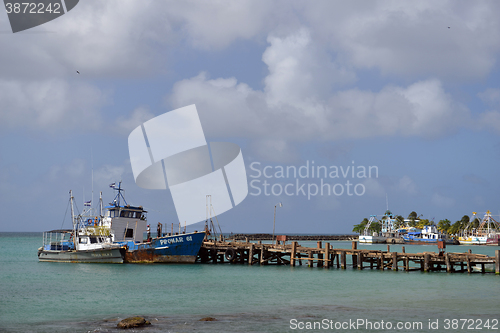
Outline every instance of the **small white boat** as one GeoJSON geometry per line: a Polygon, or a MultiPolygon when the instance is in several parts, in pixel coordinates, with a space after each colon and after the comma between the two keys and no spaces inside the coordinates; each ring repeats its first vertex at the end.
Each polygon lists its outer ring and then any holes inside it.
{"type": "Polygon", "coordinates": [[[60,262],[87,263],[123,263],[124,256],[126,249],[123,245],[113,243],[111,230],[109,226],[103,223],[101,216],[80,215],[74,216],[73,199],[72,193],[70,190],[70,200],[73,229],[63,229],[48,231],[43,233],[43,246],[38,249],[38,255],[39,261],[60,262]]]}

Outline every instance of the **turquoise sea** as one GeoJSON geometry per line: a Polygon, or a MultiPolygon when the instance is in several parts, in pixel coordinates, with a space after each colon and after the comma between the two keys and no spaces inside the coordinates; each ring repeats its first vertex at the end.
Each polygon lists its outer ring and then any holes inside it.
{"type": "MultiPolygon", "coordinates": [[[[349,331],[376,332],[454,332],[485,331],[500,332],[500,276],[493,274],[460,274],[365,270],[310,268],[306,266],[252,266],[237,264],[164,265],[39,263],[36,250],[41,246],[42,233],[0,233],[0,332],[119,332],[115,325],[123,318],[140,315],[150,320],[153,325],[136,331],[147,332],[316,332],[324,331],[337,332],[349,331]],[[199,321],[205,317],[214,317],[217,321],[199,321]]],[[[462,246],[448,246],[448,252],[466,252],[470,247],[474,253],[493,254],[498,247],[462,246]]],[[[438,251],[432,246],[407,246],[405,252],[438,251]]],[[[351,248],[351,242],[331,242],[335,248],[351,248]]],[[[386,245],[359,245],[358,248],[386,249],[386,245]]],[[[315,246],[315,242],[299,242],[304,245],[315,246]]],[[[391,250],[400,251],[402,246],[391,246],[391,250]]]]}

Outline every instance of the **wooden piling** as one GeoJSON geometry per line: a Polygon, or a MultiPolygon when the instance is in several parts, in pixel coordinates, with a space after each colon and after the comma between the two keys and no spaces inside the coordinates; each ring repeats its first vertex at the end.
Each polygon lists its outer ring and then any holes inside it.
{"type": "Polygon", "coordinates": [[[472,272],[472,269],[470,260],[470,256],[468,255],[466,255],[467,268],[467,272],[470,273],[472,272]]]}
{"type": "Polygon", "coordinates": [[[500,274],[500,250],[495,250],[495,272],[497,275],[500,274]]]}
{"type": "MultiPolygon", "coordinates": [[[[319,252],[317,255],[318,260],[317,261],[317,267],[322,267],[323,265],[323,253],[319,252]]],[[[322,242],[320,241],[317,242],[317,247],[318,249],[322,249],[322,242]]]]}
{"type": "Polygon", "coordinates": [[[249,248],[248,259],[248,264],[251,265],[253,264],[254,245],[255,244],[251,244],[249,248]]]}
{"type": "Polygon", "coordinates": [[[446,268],[447,272],[451,273],[452,272],[452,268],[450,260],[450,257],[448,253],[445,254],[445,258],[446,268]]]}
{"type": "Polygon", "coordinates": [[[261,249],[259,261],[260,261],[260,265],[264,265],[266,263],[265,259],[266,255],[267,250],[266,252],[265,246],[262,246],[261,249]]]}
{"type": "Polygon", "coordinates": [[[402,252],[404,255],[405,251],[405,246],[402,246],[402,252]]]}
{"type": "Polygon", "coordinates": [[[358,264],[357,268],[360,270],[364,269],[363,268],[363,260],[364,260],[363,256],[363,252],[359,252],[358,259],[358,264]]]}
{"type": "MultiPolygon", "coordinates": [[[[355,251],[353,251],[352,258],[353,269],[354,268],[358,267],[357,266],[357,256],[355,251]]],[[[352,243],[352,248],[353,250],[357,250],[357,243],[358,242],[354,241],[352,243]]]]}
{"type": "Polygon", "coordinates": [[[346,252],[344,251],[340,251],[341,263],[341,267],[342,269],[346,269],[346,252]]]}
{"type": "Polygon", "coordinates": [[[398,263],[397,252],[392,252],[392,270],[398,271],[398,263]]]}
{"type": "Polygon", "coordinates": [[[290,262],[292,267],[295,266],[296,251],[297,247],[297,241],[293,241],[292,244],[292,248],[290,258],[291,256],[291,260],[290,262]]]}
{"type": "Polygon", "coordinates": [[[308,267],[313,267],[313,256],[312,251],[308,251],[307,254],[308,252],[308,259],[309,257],[308,263],[308,267]]]}
{"type": "Polygon", "coordinates": [[[330,266],[330,256],[329,252],[330,248],[330,243],[326,242],[328,243],[325,243],[325,247],[324,254],[325,259],[326,259],[324,264],[324,268],[329,268],[330,266]]]}
{"type": "Polygon", "coordinates": [[[424,272],[429,272],[430,266],[430,254],[426,253],[424,255],[424,266],[423,268],[424,272]]]}

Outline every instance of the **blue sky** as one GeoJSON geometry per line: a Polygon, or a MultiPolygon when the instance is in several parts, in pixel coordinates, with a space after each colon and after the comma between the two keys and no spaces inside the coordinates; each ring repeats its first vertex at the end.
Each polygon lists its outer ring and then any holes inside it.
{"type": "MultiPolygon", "coordinates": [[[[249,168],[256,161],[262,167],[320,165],[328,167],[377,166],[379,176],[370,178],[346,177],[322,179],[332,185],[349,182],[364,190],[362,195],[292,195],[253,195],[254,189],[241,204],[217,217],[224,232],[272,232],[274,205],[283,202],[276,215],[276,233],[347,233],[366,216],[385,213],[387,196],[390,210],[405,217],[413,210],[429,219],[454,221],[473,212],[500,214],[497,189],[500,154],[500,71],[498,60],[500,49],[500,6],[497,2],[435,1],[404,2],[384,1],[220,1],[165,1],[85,0],[65,15],[43,25],[13,35],[5,10],[0,13],[0,231],[40,231],[70,226],[64,219],[69,190],[73,190],[78,208],[94,194],[95,203],[101,190],[106,203],[114,196],[108,184],[122,180],[128,202],[148,208],[150,223],[179,223],[169,191],[140,189],[134,182],[128,154],[127,138],[131,131],[145,121],[176,108],[196,104],[207,141],[225,141],[240,144],[250,180],[266,181],[249,168]]],[[[276,190],[297,182],[320,185],[321,179],[275,178],[266,179],[276,190]]],[[[201,230],[203,222],[189,227],[201,230]]]]}

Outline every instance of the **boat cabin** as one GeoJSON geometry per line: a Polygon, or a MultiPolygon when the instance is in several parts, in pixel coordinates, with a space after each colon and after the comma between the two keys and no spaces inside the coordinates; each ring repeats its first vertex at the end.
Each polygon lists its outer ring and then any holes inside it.
{"type": "Polygon", "coordinates": [[[106,207],[107,211],[104,219],[105,223],[109,225],[112,231],[113,239],[114,242],[127,242],[131,241],[135,243],[139,243],[144,241],[144,235],[147,231],[147,211],[144,210],[142,206],[130,206],[132,205],[120,206],[114,205],[106,207]]]}

